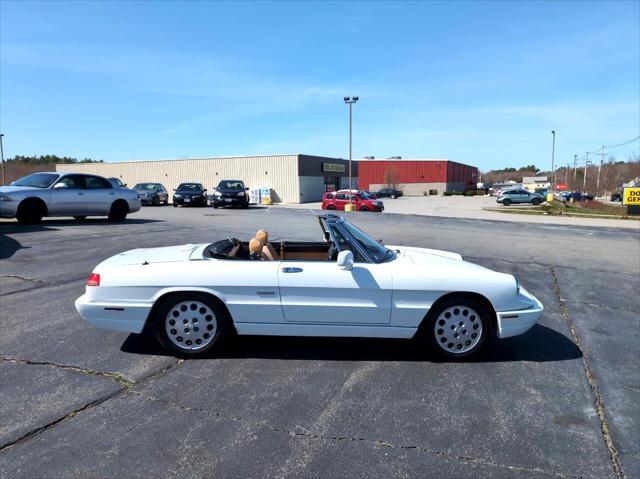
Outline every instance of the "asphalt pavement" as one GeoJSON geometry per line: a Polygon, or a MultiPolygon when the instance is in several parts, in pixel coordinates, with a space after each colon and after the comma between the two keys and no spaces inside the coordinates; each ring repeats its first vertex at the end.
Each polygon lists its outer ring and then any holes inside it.
{"type": "Polygon", "coordinates": [[[42,225],[25,227],[9,221],[0,221],[0,478],[242,477],[479,477],[640,478],[640,236],[635,230],[388,214],[348,213],[352,222],[386,243],[442,249],[462,253],[466,259],[496,270],[517,274],[522,284],[542,301],[546,309],[538,325],[524,335],[506,340],[491,340],[479,355],[465,362],[445,362],[412,341],[399,340],[238,337],[221,352],[203,359],[177,360],[140,336],[92,328],[79,317],[73,305],[94,265],[111,255],[132,248],[206,242],[229,236],[250,239],[258,228],[268,229],[273,239],[320,239],[320,230],[312,212],[301,209],[255,207],[248,210],[147,207],[119,226],[104,221],[45,220],[42,225]]]}

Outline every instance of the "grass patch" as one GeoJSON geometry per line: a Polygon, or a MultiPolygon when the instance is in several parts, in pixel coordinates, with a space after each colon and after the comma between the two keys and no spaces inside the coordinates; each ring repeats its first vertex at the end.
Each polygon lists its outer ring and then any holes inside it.
{"type": "Polygon", "coordinates": [[[538,215],[563,216],[589,218],[618,219],[640,220],[640,216],[628,216],[626,207],[606,204],[596,201],[587,201],[573,204],[567,203],[566,205],[559,201],[554,200],[549,203],[544,203],[537,207],[520,208],[514,207],[484,208],[489,211],[497,211],[505,213],[518,214],[538,215]]]}

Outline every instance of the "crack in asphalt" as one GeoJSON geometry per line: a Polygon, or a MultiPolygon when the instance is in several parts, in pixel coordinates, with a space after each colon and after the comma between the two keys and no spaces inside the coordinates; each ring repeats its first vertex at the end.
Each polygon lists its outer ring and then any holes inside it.
{"type": "MultiPolygon", "coordinates": [[[[533,264],[545,268],[560,268],[595,273],[607,273],[619,275],[624,275],[636,277],[638,272],[627,272],[616,270],[605,270],[593,269],[564,265],[550,264],[541,262],[531,257],[530,257],[527,264],[533,264]]],[[[471,255],[464,255],[465,259],[492,261],[509,263],[521,266],[525,263],[521,260],[512,260],[494,257],[487,257],[471,255]]]]}
{"type": "Polygon", "coordinates": [[[10,291],[5,293],[0,293],[0,296],[4,297],[7,296],[24,292],[28,292],[41,289],[59,286],[62,286],[77,282],[86,279],[86,275],[55,283],[53,283],[42,281],[38,281],[39,285],[14,291],[10,291]]]}
{"type": "Polygon", "coordinates": [[[106,372],[70,365],[66,365],[45,361],[34,361],[8,357],[2,356],[0,354],[0,361],[4,361],[16,364],[27,365],[47,366],[65,370],[69,370],[91,376],[99,376],[108,378],[118,383],[124,387],[131,387],[136,383],[117,373],[106,372]]]}
{"type": "Polygon", "coordinates": [[[292,437],[299,437],[334,442],[357,442],[369,444],[374,446],[400,450],[415,450],[424,454],[481,465],[495,467],[513,471],[528,472],[566,479],[578,479],[583,476],[578,476],[561,472],[549,471],[536,467],[531,467],[518,465],[504,464],[481,458],[455,454],[449,452],[433,450],[419,445],[410,445],[394,444],[386,441],[361,437],[315,434],[297,424],[297,431],[274,426],[265,421],[259,421],[240,416],[231,415],[220,412],[198,407],[184,406],[169,400],[159,398],[134,390],[128,390],[127,393],[137,396],[143,400],[162,404],[182,411],[200,413],[216,419],[221,419],[241,422],[249,425],[292,437]]]}
{"type": "Polygon", "coordinates": [[[554,267],[552,266],[550,270],[552,276],[554,291],[560,306],[561,314],[570,331],[574,342],[580,351],[585,375],[591,391],[595,407],[600,424],[603,441],[609,452],[611,464],[615,475],[618,479],[623,479],[626,477],[618,456],[618,453],[613,440],[607,419],[603,396],[600,393],[597,382],[593,373],[586,353],[584,349],[576,328],[567,308],[565,299],[562,298],[558,278],[554,267]]]}
{"type": "Polygon", "coordinates": [[[630,310],[632,309],[621,308],[613,306],[598,304],[585,301],[569,300],[563,298],[564,303],[575,304],[586,305],[591,307],[604,308],[614,311],[626,312],[638,315],[640,315],[640,311],[630,310]]]}
{"type": "MultiPolygon", "coordinates": [[[[131,390],[133,386],[143,384],[156,378],[166,373],[184,361],[182,358],[159,370],[151,373],[137,381],[132,381],[123,379],[124,382],[116,381],[123,385],[120,389],[81,406],[62,416],[44,425],[38,427],[26,433],[20,437],[4,444],[0,445],[0,454],[11,448],[32,438],[76,416],[83,411],[89,410],[106,402],[107,401],[131,390]]],[[[114,376],[123,377],[114,373],[105,373],[95,372],[92,374],[85,371],[92,371],[74,366],[59,365],[52,363],[23,360],[17,360],[9,358],[0,357],[0,359],[21,364],[40,365],[44,365],[77,371],[91,375],[103,375],[115,380],[114,376]]]]}
{"type": "Polygon", "coordinates": [[[39,283],[47,283],[47,282],[31,278],[28,278],[17,275],[2,275],[0,277],[5,278],[10,278],[17,279],[28,282],[39,283]]]}

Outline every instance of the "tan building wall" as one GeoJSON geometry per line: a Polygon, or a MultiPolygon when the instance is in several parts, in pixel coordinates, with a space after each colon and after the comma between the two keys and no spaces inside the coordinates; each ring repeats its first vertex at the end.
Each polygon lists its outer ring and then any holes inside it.
{"type": "MultiPolygon", "coordinates": [[[[440,182],[436,182],[432,183],[403,183],[396,185],[397,189],[402,191],[405,196],[423,196],[431,190],[437,190],[437,194],[440,195],[447,191],[464,191],[465,187],[464,182],[452,182],[448,183],[440,182]]],[[[389,186],[382,184],[370,184],[370,191],[374,192],[389,186]]]]}
{"type": "Polygon", "coordinates": [[[56,165],[56,172],[67,172],[90,173],[108,177],[118,177],[131,188],[137,183],[150,182],[162,183],[170,192],[183,182],[201,182],[211,193],[221,179],[229,179],[242,180],[248,188],[270,187],[274,190],[275,202],[300,203],[300,183],[298,179],[298,155],[278,155],[276,156],[232,157],[177,160],[118,162],[108,163],[62,164],[56,165]]]}

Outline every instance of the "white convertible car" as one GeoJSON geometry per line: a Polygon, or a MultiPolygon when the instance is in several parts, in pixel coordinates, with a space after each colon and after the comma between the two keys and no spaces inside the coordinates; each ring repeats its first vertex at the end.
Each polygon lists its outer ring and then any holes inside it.
{"type": "Polygon", "coordinates": [[[276,260],[253,260],[246,243],[230,237],[213,243],[131,250],[106,259],[94,269],[87,282],[86,293],[74,303],[81,316],[95,326],[135,333],[152,332],[166,349],[183,356],[198,355],[215,349],[228,334],[345,337],[416,338],[448,358],[462,358],[477,352],[491,333],[505,339],[530,330],[542,313],[543,305],[522,287],[514,276],[496,272],[465,261],[460,254],[421,248],[382,245],[340,216],[326,214],[318,217],[324,238],[322,242],[283,241],[270,243],[276,253],[276,260]]]}

